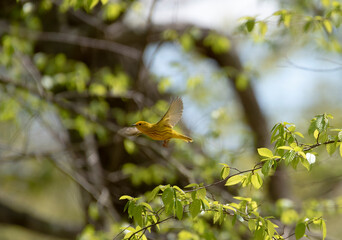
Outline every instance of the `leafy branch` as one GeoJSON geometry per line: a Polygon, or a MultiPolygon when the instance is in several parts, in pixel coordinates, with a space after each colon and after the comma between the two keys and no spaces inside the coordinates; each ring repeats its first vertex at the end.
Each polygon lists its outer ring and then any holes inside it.
{"type": "MultiPolygon", "coordinates": [[[[240,184],[244,187],[251,186],[258,190],[263,186],[263,179],[259,171],[266,177],[273,174],[279,164],[284,161],[285,165],[291,165],[295,170],[300,162],[309,172],[316,160],[317,153],[312,153],[312,150],[323,145],[327,146],[334,145],[335,147],[327,148],[328,153],[332,154],[337,145],[341,145],[342,129],[330,129],[328,119],[333,117],[327,114],[317,115],[312,121],[309,130],[309,134],[314,136],[316,143],[311,144],[301,143],[297,138],[299,137],[304,138],[303,134],[297,131],[294,124],[284,122],[276,124],[272,130],[272,135],[271,140],[275,146],[273,151],[267,148],[259,148],[258,153],[261,159],[253,168],[241,171],[226,164],[222,164],[221,176],[221,180],[206,185],[194,183],[184,186],[190,190],[184,190],[176,186],[160,185],[151,191],[147,197],[148,202],[151,202],[157,198],[161,198],[162,202],[162,207],[158,211],[154,211],[151,205],[139,198],[135,198],[128,196],[122,196],[119,200],[128,200],[125,208],[128,212],[129,216],[138,225],[136,229],[130,228],[124,239],[133,239],[139,233],[143,233],[139,238],[146,239],[144,232],[148,229],[172,218],[182,220],[183,214],[187,214],[194,218],[198,217],[201,212],[211,214],[214,222],[222,223],[226,215],[233,216],[233,223],[237,220],[248,224],[249,229],[256,239],[284,239],[275,229],[279,227],[269,220],[270,217],[260,215],[259,210],[259,204],[250,198],[242,197],[233,197],[238,201],[225,204],[219,202],[211,198],[207,197],[207,189],[213,186],[225,183],[225,187],[240,184]],[[336,135],[329,135],[328,130],[339,133],[336,135]],[[231,174],[229,170],[235,170],[237,173],[231,174]],[[162,215],[166,217],[160,221],[162,215]]],[[[309,225],[314,224],[320,226],[322,230],[324,239],[326,235],[326,227],[322,216],[298,221],[296,227],[295,232],[286,238],[296,235],[296,239],[303,237],[306,229],[310,230],[309,225]]]]}

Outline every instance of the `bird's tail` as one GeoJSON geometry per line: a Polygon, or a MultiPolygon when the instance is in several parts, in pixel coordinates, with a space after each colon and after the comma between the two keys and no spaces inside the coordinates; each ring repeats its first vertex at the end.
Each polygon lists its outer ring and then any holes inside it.
{"type": "Polygon", "coordinates": [[[181,139],[187,142],[193,142],[193,139],[189,137],[182,134],[180,134],[178,133],[176,137],[176,138],[181,139]]]}

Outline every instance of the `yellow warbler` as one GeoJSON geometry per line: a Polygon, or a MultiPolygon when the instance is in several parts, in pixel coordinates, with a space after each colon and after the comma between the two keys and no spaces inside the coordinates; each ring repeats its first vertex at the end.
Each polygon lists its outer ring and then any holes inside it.
{"type": "Polygon", "coordinates": [[[163,146],[166,147],[171,138],[176,138],[181,139],[187,142],[192,142],[193,140],[191,138],[179,133],[172,129],[179,121],[181,119],[183,110],[183,103],[181,98],[177,97],[171,103],[167,111],[160,121],[154,124],[149,123],[144,121],[139,121],[132,125],[139,131],[139,132],[148,136],[154,140],[163,140],[164,142],[163,146]]]}

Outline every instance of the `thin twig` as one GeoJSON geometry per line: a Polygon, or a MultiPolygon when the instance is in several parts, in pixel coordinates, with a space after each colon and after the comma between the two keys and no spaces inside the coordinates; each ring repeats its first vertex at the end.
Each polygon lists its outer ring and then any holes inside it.
{"type": "Polygon", "coordinates": [[[126,228],[122,229],[123,230],[119,232],[113,239],[113,240],[117,239],[120,235],[130,227],[133,227],[130,225],[129,224],[126,228]]]}
{"type": "Polygon", "coordinates": [[[249,170],[239,171],[238,173],[230,175],[231,176],[226,177],[226,178],[213,183],[205,185],[204,186],[189,190],[183,191],[187,193],[189,192],[193,192],[201,189],[212,187],[212,186],[220,184],[226,181],[230,178],[234,176],[239,175],[245,173],[252,172],[256,170],[263,168],[261,167],[255,167],[257,168],[247,169],[249,170]]]}
{"type": "Polygon", "coordinates": [[[133,235],[134,236],[140,232],[144,231],[149,228],[157,225],[166,221],[171,220],[169,219],[174,219],[174,216],[169,216],[171,217],[166,218],[155,223],[149,225],[135,232],[130,236],[128,240],[132,239],[133,235]]]}
{"type": "Polygon", "coordinates": [[[332,141],[328,141],[323,143],[317,143],[312,145],[308,145],[308,147],[304,148],[303,151],[308,151],[321,145],[325,145],[334,143],[341,142],[340,140],[334,141],[336,140],[330,140],[332,141]]]}
{"type": "Polygon", "coordinates": [[[26,55],[20,54],[19,52],[15,52],[15,54],[24,68],[29,74],[32,78],[33,80],[36,84],[38,92],[41,96],[44,94],[44,88],[41,81],[41,75],[39,71],[32,61],[31,58],[26,55]]]}
{"type": "Polygon", "coordinates": [[[342,69],[342,67],[338,67],[327,69],[311,68],[298,65],[294,63],[290,60],[288,58],[287,62],[290,66],[295,67],[295,68],[307,71],[316,72],[326,72],[341,71],[342,69]]]}

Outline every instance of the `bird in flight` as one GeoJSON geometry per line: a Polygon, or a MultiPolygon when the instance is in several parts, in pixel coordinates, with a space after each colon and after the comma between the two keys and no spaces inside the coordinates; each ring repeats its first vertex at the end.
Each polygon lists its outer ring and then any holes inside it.
{"type": "Polygon", "coordinates": [[[144,134],[148,136],[154,140],[164,141],[163,146],[166,147],[171,138],[181,139],[187,142],[192,142],[193,140],[189,137],[177,132],[172,128],[178,123],[182,116],[183,108],[183,102],[181,98],[177,97],[171,103],[167,111],[160,121],[156,123],[152,124],[145,121],[139,121],[134,124],[129,128],[125,128],[124,133],[126,135],[133,135],[144,134]]]}

